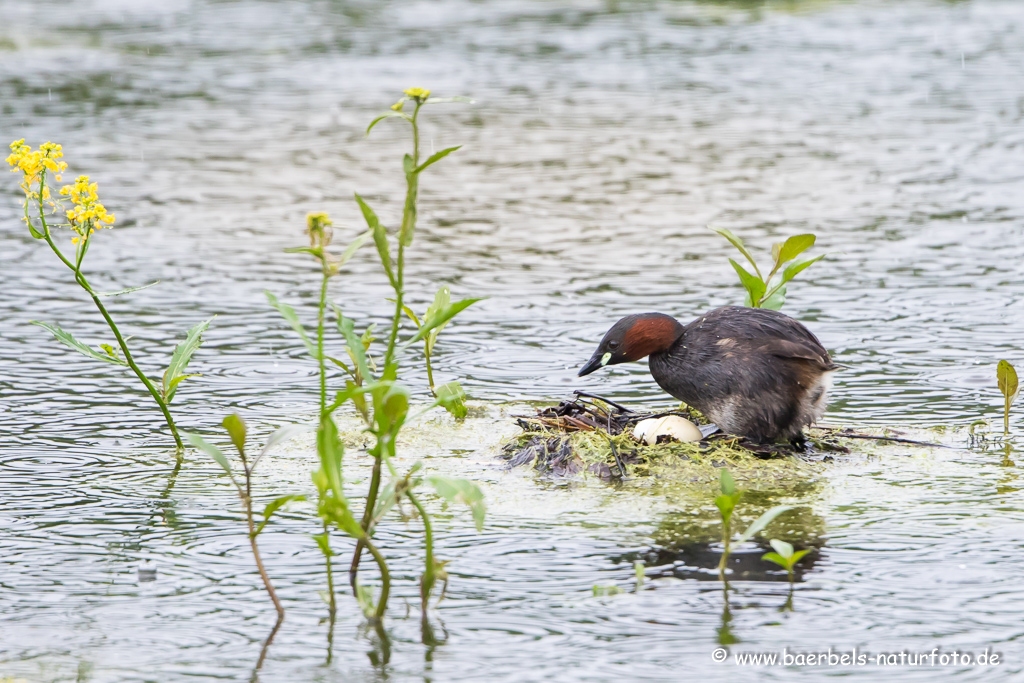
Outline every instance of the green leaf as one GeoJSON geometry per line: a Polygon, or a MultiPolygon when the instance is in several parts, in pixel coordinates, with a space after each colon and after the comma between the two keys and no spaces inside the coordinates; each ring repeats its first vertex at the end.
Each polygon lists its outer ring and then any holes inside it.
{"type": "Polygon", "coordinates": [[[36,229],[27,219],[26,222],[31,236],[36,239],[44,239],[45,235],[41,232],[36,229]]]}
{"type": "Polygon", "coordinates": [[[366,618],[371,618],[375,616],[376,608],[373,599],[372,588],[356,583],[356,598],[358,603],[366,618]]]}
{"type": "Polygon", "coordinates": [[[738,492],[731,495],[724,494],[717,497],[714,501],[716,506],[720,511],[724,522],[728,524],[735,507],[741,496],[738,492]]]}
{"type": "Polygon", "coordinates": [[[368,136],[373,128],[381,121],[390,118],[403,118],[411,121],[411,118],[407,115],[401,112],[391,111],[383,114],[375,118],[369,125],[365,134],[368,136]]]}
{"type": "Polygon", "coordinates": [[[180,377],[184,378],[184,371],[190,361],[192,356],[202,343],[202,335],[208,328],[213,318],[197,324],[188,332],[185,340],[177,345],[167,369],[163,376],[163,394],[165,399],[169,404],[173,399],[177,387],[181,380],[173,381],[180,377]]]}
{"type": "Polygon", "coordinates": [[[410,395],[409,389],[399,384],[393,384],[387,391],[383,399],[383,408],[384,416],[393,424],[398,424],[403,421],[408,412],[410,395]]]}
{"type": "Polygon", "coordinates": [[[320,550],[325,557],[330,558],[335,554],[330,547],[329,542],[329,533],[324,533],[311,536],[316,542],[320,550]]]}
{"type": "Polygon", "coordinates": [[[433,475],[426,478],[440,497],[450,502],[461,503],[469,506],[472,513],[477,531],[482,531],[486,510],[483,493],[477,485],[469,480],[445,477],[433,475]]]}
{"type": "Polygon", "coordinates": [[[803,549],[805,550],[796,551],[792,556],[791,560],[791,564],[794,565],[798,562],[805,556],[811,552],[811,549],[803,549]]]}
{"type": "Polygon", "coordinates": [[[208,455],[234,480],[233,475],[229,461],[219,448],[203,439],[200,435],[193,433],[183,433],[189,442],[195,447],[208,455]]]}
{"type": "Polygon", "coordinates": [[[790,568],[790,561],[786,558],[774,552],[769,552],[762,555],[762,560],[770,561],[780,566],[788,571],[790,568]]]}
{"type": "Polygon", "coordinates": [[[726,239],[745,256],[754,268],[755,272],[757,272],[756,262],[745,246],[742,240],[727,229],[707,226],[712,230],[726,239]]]}
{"type": "Polygon", "coordinates": [[[802,234],[789,237],[782,245],[776,258],[776,262],[780,264],[790,261],[815,244],[816,238],[814,234],[802,234]]]}
{"type": "Polygon", "coordinates": [[[763,514],[756,520],[738,537],[737,542],[740,543],[745,542],[761,531],[778,516],[794,507],[790,505],[783,505],[781,506],[776,506],[770,509],[763,514]]]}
{"type": "Polygon", "coordinates": [[[424,338],[428,332],[436,328],[442,327],[456,315],[474,303],[481,301],[482,297],[481,298],[465,299],[452,304],[447,304],[432,314],[428,314],[423,320],[421,325],[416,335],[404,344],[407,346],[424,338]]]}
{"type": "Polygon", "coordinates": [[[294,424],[283,426],[271,434],[268,438],[262,450],[261,455],[270,451],[273,447],[290,440],[294,438],[300,434],[312,431],[314,428],[308,425],[294,424]]]}
{"type": "Polygon", "coordinates": [[[1005,360],[1000,360],[997,367],[997,376],[998,386],[1005,399],[1011,404],[1016,398],[1019,392],[1019,386],[1018,377],[1013,365],[1005,360]]]}
{"type": "Polygon", "coordinates": [[[412,309],[403,304],[402,309],[405,313],[415,324],[418,329],[421,325],[420,320],[412,309]]]}
{"type": "Polygon", "coordinates": [[[466,396],[465,392],[458,381],[452,381],[437,388],[436,392],[438,404],[454,416],[456,419],[461,420],[465,418],[468,411],[465,404],[466,396]]]}
{"type": "Polygon", "coordinates": [[[228,433],[238,453],[244,457],[245,451],[245,445],[247,430],[244,421],[236,414],[230,414],[223,419],[222,424],[228,433]]]}
{"type": "Polygon", "coordinates": [[[403,155],[403,169],[406,175],[412,175],[415,171],[414,162],[413,158],[408,154],[403,155]]]}
{"type": "Polygon", "coordinates": [[[396,487],[394,480],[387,483],[381,490],[376,501],[373,514],[373,519],[378,520],[382,518],[393,506],[397,504],[396,487]]]}
{"type": "Polygon", "coordinates": [[[792,544],[778,539],[771,539],[770,542],[771,547],[780,555],[785,558],[792,558],[794,551],[792,544]]]}
{"type": "Polygon", "coordinates": [[[149,288],[158,284],[161,281],[155,281],[146,285],[108,292],[96,292],[97,295],[101,297],[109,297],[118,296],[142,290],[149,288]]]}
{"type": "Polygon", "coordinates": [[[292,494],[279,497],[270,502],[264,509],[262,522],[255,528],[254,536],[258,536],[263,530],[274,513],[288,503],[296,501],[305,501],[307,496],[299,494],[292,494]]]}
{"type": "Polygon", "coordinates": [[[349,352],[361,376],[367,380],[372,379],[372,375],[368,367],[365,354],[365,349],[360,338],[355,335],[353,321],[343,315],[340,309],[332,301],[332,306],[336,315],[338,330],[346,340],[349,352]]]}
{"type": "Polygon", "coordinates": [[[468,97],[460,96],[455,96],[451,97],[439,98],[431,97],[423,104],[433,104],[456,103],[473,103],[476,101],[468,97]]]}
{"type": "Polygon", "coordinates": [[[729,261],[740,278],[741,283],[749,294],[749,298],[753,307],[757,307],[758,303],[765,293],[765,283],[759,278],[751,274],[734,260],[730,258],[729,261]]]}
{"type": "Polygon", "coordinates": [[[460,146],[453,147],[442,150],[433,154],[423,163],[414,169],[414,173],[420,173],[426,168],[461,148],[461,144],[460,146]]]}
{"type": "Polygon", "coordinates": [[[397,282],[394,275],[387,236],[385,229],[372,209],[357,193],[354,197],[362,212],[365,220],[371,231],[383,267],[393,287],[397,287],[397,282]]]}
{"type": "Polygon", "coordinates": [[[331,356],[326,356],[325,354],[325,359],[332,362],[342,369],[347,373],[351,375],[352,371],[347,364],[340,360],[331,356]]]}
{"type": "Polygon", "coordinates": [[[287,304],[279,301],[275,295],[268,290],[265,290],[265,294],[271,306],[275,308],[290,326],[300,337],[308,352],[314,359],[318,359],[318,353],[316,345],[311,341],[293,308],[287,304]]]}
{"type": "Polygon", "coordinates": [[[763,300],[760,307],[765,309],[779,311],[783,306],[786,299],[786,293],[787,287],[783,284],[767,298],[763,300]]]}
{"type": "Polygon", "coordinates": [[[31,324],[39,326],[49,331],[56,339],[70,348],[76,350],[85,355],[94,359],[122,366],[128,366],[127,362],[122,359],[116,358],[96,350],[75,339],[70,333],[64,331],[58,326],[38,321],[31,321],[31,324]]]}
{"type": "Polygon", "coordinates": [[[348,262],[359,248],[369,239],[373,236],[373,230],[369,229],[358,236],[346,247],[338,261],[333,265],[338,268],[348,262]]]}
{"type": "Polygon", "coordinates": [[[731,496],[737,493],[736,485],[734,479],[728,469],[723,467],[720,471],[720,490],[723,495],[731,496]]]}
{"type": "Polygon", "coordinates": [[[786,267],[783,273],[782,282],[786,283],[792,280],[801,272],[814,263],[824,258],[827,254],[822,254],[815,257],[803,259],[792,263],[786,267]]]}
{"type": "Polygon", "coordinates": [[[343,497],[342,478],[342,465],[344,453],[344,447],[339,437],[336,425],[330,415],[325,415],[321,420],[317,433],[317,450],[321,464],[321,468],[328,479],[329,487],[338,498],[343,497]]]}

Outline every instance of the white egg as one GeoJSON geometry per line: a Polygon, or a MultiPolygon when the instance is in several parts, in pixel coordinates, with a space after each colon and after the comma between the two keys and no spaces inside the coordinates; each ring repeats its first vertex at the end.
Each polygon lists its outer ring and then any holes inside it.
{"type": "Polygon", "coordinates": [[[659,418],[652,418],[643,420],[637,423],[633,432],[634,438],[650,445],[657,443],[658,436],[667,435],[680,442],[693,442],[701,440],[702,434],[698,427],[691,422],[679,416],[670,415],[659,418]]]}

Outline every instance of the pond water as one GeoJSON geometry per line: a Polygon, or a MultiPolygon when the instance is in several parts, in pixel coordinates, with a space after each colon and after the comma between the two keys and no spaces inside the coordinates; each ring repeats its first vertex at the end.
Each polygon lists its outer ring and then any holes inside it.
{"type": "MultiPolygon", "coordinates": [[[[404,131],[385,122],[367,140],[364,126],[409,86],[475,98],[476,104],[430,108],[423,138],[427,150],[466,145],[426,175],[408,283],[414,307],[422,310],[441,283],[461,296],[489,296],[444,331],[435,369],[442,379],[460,378],[478,406],[464,427],[427,421],[402,456],[482,481],[492,510],[481,534],[462,510],[439,511],[439,555],[450,560],[451,586],[425,635],[415,611],[422,538],[398,520],[379,531],[398,578],[386,643],[365,628],[350,596],[343,595],[329,664],[320,565],[310,518],[298,508],[261,536],[267,564],[289,611],[263,668],[262,680],[735,680],[1019,680],[1024,673],[1024,519],[1016,454],[995,450],[874,449],[812,475],[806,486],[763,491],[762,498],[805,505],[798,527],[818,550],[800,573],[789,612],[784,577],[766,570],[753,543],[739,548],[743,567],[726,610],[710,569],[716,562],[709,499],[640,483],[554,482],[502,469],[494,457],[517,404],[552,401],[579,387],[647,405],[668,405],[640,363],[577,379],[575,373],[609,325],[625,313],[658,309],[686,320],[711,307],[742,301],[726,244],[705,225],[728,226],[763,254],[781,236],[812,230],[829,256],[793,284],[785,311],[809,324],[842,365],[827,421],[860,426],[908,425],[927,438],[964,446],[963,428],[980,417],[1001,419],[994,364],[1017,358],[1024,333],[1024,7],[1016,0],[900,2],[468,2],[0,1],[0,139],[62,142],[74,173],[90,173],[119,223],[97,237],[87,263],[98,290],[161,283],[110,304],[148,370],[158,374],[175,338],[197,321],[217,315],[175,403],[181,426],[207,432],[232,409],[262,432],[313,415],[315,368],[263,297],[270,288],[309,319],[318,280],[308,260],[281,251],[300,244],[307,211],[329,211],[342,238],[361,229],[353,191],[367,197],[392,224],[399,210],[404,131]],[[821,652],[999,652],[997,666],[738,667],[736,652],[821,652]],[[633,591],[633,560],[650,564],[644,590],[633,591]],[[712,650],[729,641],[730,660],[714,663],[712,650]],[[594,585],[622,587],[622,594],[594,597],[594,585]]],[[[107,339],[102,321],[48,252],[20,224],[17,179],[9,175],[0,191],[0,679],[104,681],[248,680],[274,616],[251,562],[234,493],[211,465],[192,455],[171,485],[171,453],[159,417],[134,381],[58,346],[32,320],[54,321],[92,344],[107,339]]],[[[332,287],[332,295],[359,324],[387,319],[387,284],[367,252],[332,287]]],[[[257,485],[268,494],[308,490],[312,456],[301,443],[272,459],[257,485]]],[[[412,371],[406,378],[422,399],[425,379],[412,371]]]]}

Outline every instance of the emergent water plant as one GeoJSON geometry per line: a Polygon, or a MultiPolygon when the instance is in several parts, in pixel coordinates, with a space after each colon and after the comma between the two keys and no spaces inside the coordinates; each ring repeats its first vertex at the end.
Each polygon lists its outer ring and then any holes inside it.
{"type": "Polygon", "coordinates": [[[777,539],[771,539],[770,544],[775,552],[769,552],[763,555],[761,559],[775,563],[787,571],[790,584],[794,583],[794,567],[802,558],[810,552],[809,548],[795,552],[793,545],[787,542],[777,539]]]}
{"type": "Polygon", "coordinates": [[[419,181],[422,172],[459,148],[446,148],[421,161],[419,115],[423,105],[469,100],[465,98],[431,98],[428,90],[413,87],[389,111],[371,121],[367,134],[383,119],[398,118],[411,125],[412,152],[403,156],[406,192],[400,225],[393,238],[374,210],[357,194],[355,198],[368,227],[349,244],[338,258],[327,252],[334,234],[327,214],[310,214],[307,226],[311,246],[288,250],[310,254],[320,265],[321,281],[316,342],[312,341],[292,308],[269,293],[267,297],[300,336],[306,348],[319,365],[320,411],[316,442],[320,468],[312,475],[318,492],[318,512],[324,532],[315,537],[325,559],[331,615],[335,610],[330,530],[336,528],[356,541],[348,575],[352,592],[366,616],[377,624],[384,617],[392,583],[386,560],[372,539],[378,524],[390,510],[407,500],[424,525],[425,568],[420,580],[421,608],[425,616],[432,591],[438,582],[448,583],[444,563],[435,559],[432,522],[418,495],[417,488],[426,481],[443,500],[469,505],[479,530],[485,513],[482,493],[476,485],[466,480],[422,475],[420,462],[401,475],[393,464],[398,434],[405,424],[439,405],[461,419],[465,414],[465,394],[457,381],[434,387],[432,368],[428,365],[430,389],[436,399],[413,416],[409,415],[411,393],[398,379],[402,354],[422,340],[428,360],[440,330],[459,313],[479,299],[465,299],[452,304],[447,288],[442,288],[421,320],[405,303],[405,269],[407,248],[412,245],[416,226],[419,181]],[[342,265],[369,239],[373,240],[383,271],[393,290],[394,315],[384,337],[387,341],[383,355],[371,356],[375,328],[371,324],[361,335],[356,333],[354,324],[328,296],[328,279],[338,274],[342,265]],[[374,442],[368,453],[373,459],[369,486],[362,514],[358,516],[344,488],[343,466],[344,450],[333,414],[346,403],[351,403],[374,442]],[[328,305],[333,312],[337,330],[346,344],[346,360],[326,354],[324,336],[328,305]],[[369,588],[359,583],[360,560],[365,549],[377,565],[381,586],[376,600],[369,588]],[[333,402],[327,402],[327,360],[346,374],[345,387],[335,393],[333,402]],[[418,330],[406,339],[401,339],[403,313],[415,321],[418,330]],[[384,484],[385,468],[391,481],[384,484]]]}
{"type": "Polygon", "coordinates": [[[237,478],[227,457],[219,447],[210,443],[197,434],[186,432],[186,437],[193,446],[210,456],[223,470],[235,487],[242,503],[247,522],[249,542],[259,574],[278,614],[278,622],[284,619],[284,610],[264,566],[257,543],[257,537],[263,531],[273,515],[290,502],[305,500],[303,495],[285,495],[271,500],[264,508],[260,524],[256,524],[253,506],[252,481],[256,467],[272,448],[309,429],[300,425],[290,425],[273,432],[255,459],[248,457],[246,452],[247,428],[243,420],[236,414],[230,414],[221,422],[238,454],[241,465],[242,482],[237,478]]]}
{"type": "Polygon", "coordinates": [[[998,386],[1004,398],[1004,437],[1009,435],[1009,410],[1019,394],[1020,388],[1017,374],[1013,365],[1004,359],[998,362],[997,371],[997,380],[998,386]]]}
{"type": "Polygon", "coordinates": [[[25,195],[23,219],[32,238],[45,241],[55,255],[74,275],[75,281],[90,297],[114,336],[117,345],[100,344],[98,348],[90,347],[56,325],[37,321],[32,323],[49,330],[58,341],[92,359],[131,369],[145,387],[159,407],[175,442],[179,462],[183,452],[183,444],[169,409],[179,384],[193,375],[186,374],[187,367],[211,321],[200,322],[189,331],[184,341],[178,344],[160,382],[150,379],[138,365],[128,345],[129,337],[124,337],[101,299],[126,294],[150,287],[158,283],[109,292],[99,292],[92,287],[82,270],[82,265],[97,230],[112,227],[116,217],[108,212],[97,195],[97,185],[84,175],[78,176],[72,185],[64,185],[55,196],[49,185],[48,175],[58,182],[67,168],[61,145],[45,142],[35,151],[21,139],[10,144],[12,152],[7,158],[13,172],[22,172],[21,187],[25,195]],[[69,228],[72,234],[73,254],[65,252],[58,244],[53,232],[54,228],[69,228]],[[60,197],[66,197],[71,203],[71,209],[65,207],[60,197]]]}
{"type": "Polygon", "coordinates": [[[746,291],[745,306],[775,310],[780,310],[785,302],[787,284],[801,272],[823,257],[827,254],[795,260],[801,254],[815,244],[816,238],[814,234],[803,234],[791,236],[783,242],[773,244],[771,251],[773,265],[767,276],[763,275],[756,261],[741,239],[727,229],[708,226],[714,231],[729,241],[747,260],[754,270],[753,275],[733,259],[729,259],[746,291]]]}
{"type": "MultiPolygon", "coordinates": [[[[723,524],[722,538],[723,542],[723,550],[718,567],[720,579],[725,582],[725,571],[730,553],[733,534],[731,525],[733,513],[742,496],[742,492],[738,490],[731,474],[726,468],[721,468],[720,473],[720,494],[714,501],[716,506],[719,510],[723,524]]],[[[772,507],[748,526],[746,530],[734,540],[738,543],[742,543],[752,538],[763,529],[780,514],[792,508],[793,506],[782,505],[772,507]]]]}

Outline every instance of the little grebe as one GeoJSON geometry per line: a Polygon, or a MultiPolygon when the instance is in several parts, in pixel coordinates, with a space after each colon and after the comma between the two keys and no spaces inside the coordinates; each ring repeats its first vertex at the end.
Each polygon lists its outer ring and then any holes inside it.
{"type": "Polygon", "coordinates": [[[818,421],[825,411],[832,372],[838,368],[817,338],[801,323],[781,313],[767,309],[727,306],[711,311],[685,326],[670,316],[658,313],[635,314],[622,318],[607,332],[593,356],[578,373],[582,377],[603,366],[634,361],[650,355],[650,372],[659,386],[671,395],[702,412],[724,432],[763,442],[788,441],[803,443],[803,427],[818,421]]]}

